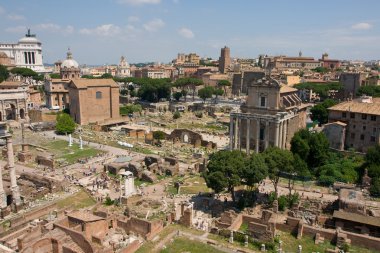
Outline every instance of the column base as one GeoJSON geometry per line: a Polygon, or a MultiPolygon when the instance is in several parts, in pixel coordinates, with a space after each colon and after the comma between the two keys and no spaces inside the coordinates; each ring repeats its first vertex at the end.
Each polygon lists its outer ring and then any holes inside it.
{"type": "Polygon", "coordinates": [[[7,200],[6,195],[4,191],[0,192],[0,209],[6,208],[7,206],[7,200]]]}
{"type": "Polygon", "coordinates": [[[21,205],[22,205],[19,189],[19,188],[20,187],[16,186],[11,188],[13,203],[18,206],[21,205]]]}

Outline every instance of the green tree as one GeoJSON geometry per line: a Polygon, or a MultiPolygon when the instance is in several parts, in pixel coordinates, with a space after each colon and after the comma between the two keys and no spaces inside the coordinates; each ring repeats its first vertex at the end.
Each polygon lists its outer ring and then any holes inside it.
{"type": "Polygon", "coordinates": [[[134,112],[141,113],[142,109],[142,106],[139,104],[131,104],[124,106],[120,107],[120,115],[126,115],[136,113],[134,112]]]}
{"type": "Polygon", "coordinates": [[[181,79],[177,79],[174,85],[177,87],[182,89],[183,90],[187,90],[191,89],[192,90],[192,94],[193,100],[194,102],[195,93],[197,85],[198,86],[203,85],[203,81],[199,79],[195,78],[179,78],[181,79]]]}
{"type": "Polygon", "coordinates": [[[182,92],[176,92],[173,94],[173,98],[174,97],[176,101],[179,101],[182,96],[183,96],[182,92]]]}
{"type": "Polygon", "coordinates": [[[153,134],[153,138],[160,141],[160,140],[164,140],[166,136],[165,132],[161,131],[154,131],[153,134]]]}
{"type": "Polygon", "coordinates": [[[11,69],[11,73],[23,76],[24,77],[30,77],[34,78],[38,77],[38,74],[34,71],[32,69],[19,67],[14,67],[16,68],[11,69]]]}
{"type": "Polygon", "coordinates": [[[100,78],[103,79],[112,79],[113,78],[112,74],[108,73],[103,73],[105,74],[102,74],[100,78]]]}
{"type": "Polygon", "coordinates": [[[361,86],[358,90],[357,95],[359,96],[366,95],[374,97],[380,97],[380,86],[371,85],[367,85],[365,86],[361,86]]]}
{"type": "Polygon", "coordinates": [[[0,83],[6,80],[9,76],[9,72],[7,68],[3,65],[0,64],[0,83]]]}
{"type": "Polygon", "coordinates": [[[56,73],[52,73],[48,76],[50,76],[50,78],[55,79],[60,79],[61,78],[60,74],[56,73]]]}
{"type": "Polygon", "coordinates": [[[182,90],[181,93],[183,96],[185,100],[186,103],[187,94],[187,91],[186,90],[182,90]]]}
{"type": "Polygon", "coordinates": [[[227,80],[220,80],[218,83],[218,87],[222,87],[224,91],[224,96],[228,95],[227,94],[227,87],[230,87],[231,86],[231,82],[227,80]]]}
{"type": "Polygon", "coordinates": [[[56,115],[58,116],[57,117],[56,130],[57,134],[69,134],[74,132],[75,130],[76,125],[74,121],[71,117],[71,116],[65,113],[60,113],[56,115]]]}
{"type": "Polygon", "coordinates": [[[233,199],[234,204],[236,200],[235,196],[234,187],[241,185],[241,177],[243,173],[246,162],[246,157],[244,153],[240,151],[236,150],[230,151],[225,150],[221,150],[210,155],[209,162],[207,166],[207,171],[203,175],[207,184],[207,186],[214,190],[217,194],[218,193],[226,189],[231,193],[232,201],[233,199]]]}
{"type": "Polygon", "coordinates": [[[203,99],[204,103],[205,103],[206,99],[211,98],[214,92],[214,88],[210,86],[207,86],[199,90],[198,91],[198,96],[203,99]]]}
{"type": "Polygon", "coordinates": [[[329,142],[327,138],[323,132],[319,132],[321,133],[313,133],[310,135],[310,139],[308,141],[310,149],[308,158],[307,162],[309,166],[309,167],[314,168],[322,165],[326,163],[329,158],[329,142]]]}
{"type": "MultiPolygon", "coordinates": [[[[309,155],[310,149],[308,142],[308,139],[303,139],[301,136],[300,132],[297,132],[293,137],[291,141],[291,151],[293,154],[297,154],[300,157],[302,157],[306,159],[309,155]]],[[[307,131],[308,133],[308,130],[300,130],[303,131],[307,131]]]]}
{"type": "Polygon", "coordinates": [[[334,100],[330,99],[326,99],[325,101],[321,103],[314,106],[310,111],[312,120],[316,120],[318,121],[320,125],[328,122],[328,111],[327,109],[332,106],[337,104],[338,103],[334,100]]]}
{"type": "Polygon", "coordinates": [[[285,172],[288,173],[292,173],[294,170],[293,165],[294,161],[293,160],[293,156],[291,152],[287,150],[283,150],[277,147],[268,147],[263,153],[265,161],[268,167],[268,175],[274,186],[276,199],[278,196],[278,185],[281,173],[285,172]]]}
{"type": "Polygon", "coordinates": [[[215,100],[217,100],[218,96],[222,96],[224,93],[223,89],[219,88],[217,88],[213,90],[213,94],[215,95],[215,100]]]}
{"type": "Polygon", "coordinates": [[[380,178],[378,177],[376,178],[374,178],[371,183],[370,192],[371,196],[378,197],[380,197],[380,178]]]}
{"type": "Polygon", "coordinates": [[[259,183],[268,176],[268,168],[264,158],[262,154],[255,154],[257,153],[250,155],[249,159],[246,160],[246,164],[244,168],[243,175],[244,176],[242,176],[244,180],[246,185],[252,189],[254,185],[259,183]]]}
{"type": "Polygon", "coordinates": [[[162,99],[170,100],[168,99],[170,99],[172,84],[171,86],[170,80],[164,79],[144,79],[137,81],[141,83],[141,85],[138,91],[137,95],[143,100],[151,102],[158,102],[162,99]]]}

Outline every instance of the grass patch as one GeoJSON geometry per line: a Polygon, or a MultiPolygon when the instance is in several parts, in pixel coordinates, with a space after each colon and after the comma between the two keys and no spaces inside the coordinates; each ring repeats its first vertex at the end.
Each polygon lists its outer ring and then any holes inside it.
{"type": "Polygon", "coordinates": [[[83,208],[91,206],[95,204],[96,204],[96,202],[86,191],[82,190],[80,190],[80,191],[64,199],[57,201],[57,205],[59,209],[69,207],[77,210],[83,208]]]}
{"type": "Polygon", "coordinates": [[[248,223],[245,223],[243,222],[240,227],[239,230],[239,231],[244,232],[244,233],[248,231],[248,223]]]}
{"type": "Polygon", "coordinates": [[[210,192],[210,189],[205,186],[181,186],[180,189],[180,194],[198,194],[199,192],[203,193],[206,192],[210,192]]]}
{"type": "Polygon", "coordinates": [[[225,252],[216,249],[213,247],[204,243],[192,240],[190,240],[187,238],[182,237],[178,237],[171,243],[167,245],[167,248],[160,251],[162,253],[180,253],[185,252],[198,253],[202,253],[206,252],[211,253],[218,253],[225,252]]]}
{"type": "Polygon", "coordinates": [[[70,147],[68,146],[68,142],[63,140],[57,140],[48,143],[44,145],[47,149],[55,154],[56,158],[60,159],[64,159],[67,163],[71,164],[76,163],[79,159],[93,157],[101,153],[105,153],[103,151],[89,147],[84,145],[82,150],[81,148],[80,150],[80,145],[75,143],[70,147]]]}

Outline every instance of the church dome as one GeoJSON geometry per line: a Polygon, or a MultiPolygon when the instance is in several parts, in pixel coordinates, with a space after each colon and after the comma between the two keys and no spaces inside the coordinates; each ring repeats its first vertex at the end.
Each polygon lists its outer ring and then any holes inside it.
{"type": "Polygon", "coordinates": [[[24,37],[20,39],[19,42],[20,43],[40,43],[40,41],[35,37],[24,37]]]}
{"type": "Polygon", "coordinates": [[[31,34],[30,31],[30,29],[28,29],[28,33],[24,35],[26,36],[22,38],[19,41],[19,43],[42,43],[37,39],[35,34],[31,34]]]}
{"type": "Polygon", "coordinates": [[[72,54],[70,50],[70,48],[67,53],[67,58],[62,62],[61,67],[62,68],[79,68],[79,64],[72,58],[72,54]]]}

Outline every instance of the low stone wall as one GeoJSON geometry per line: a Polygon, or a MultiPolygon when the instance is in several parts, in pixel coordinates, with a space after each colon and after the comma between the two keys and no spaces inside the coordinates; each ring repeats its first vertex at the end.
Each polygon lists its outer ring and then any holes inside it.
{"type": "Polygon", "coordinates": [[[133,217],[128,220],[124,221],[122,220],[118,220],[117,222],[117,226],[123,229],[128,233],[133,232],[138,234],[142,236],[147,240],[151,239],[158,233],[163,229],[163,223],[161,220],[153,221],[147,221],[133,217]]]}
{"type": "Polygon", "coordinates": [[[63,226],[56,224],[54,224],[54,228],[58,228],[65,232],[65,233],[71,237],[71,238],[84,252],[89,253],[93,253],[95,252],[93,248],[90,243],[81,232],[79,232],[75,231],[63,226]]]}
{"type": "Polygon", "coordinates": [[[120,250],[119,253],[132,253],[136,251],[138,250],[136,249],[139,249],[141,245],[139,241],[137,240],[135,240],[126,247],[120,250]]]}

